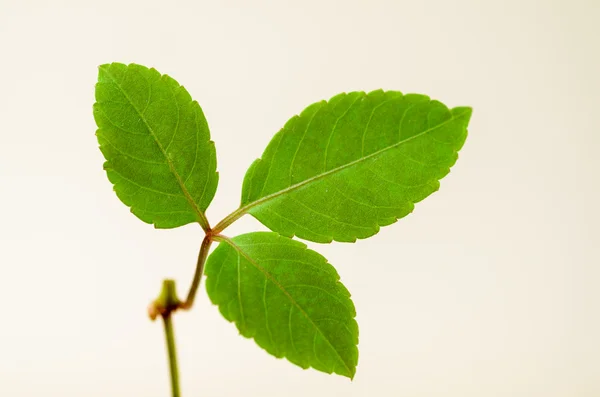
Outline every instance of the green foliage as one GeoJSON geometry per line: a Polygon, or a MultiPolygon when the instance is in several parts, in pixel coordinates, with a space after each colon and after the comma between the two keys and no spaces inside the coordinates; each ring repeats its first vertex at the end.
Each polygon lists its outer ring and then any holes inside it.
{"type": "Polygon", "coordinates": [[[461,107],[450,110],[441,103],[422,95],[404,95],[395,91],[384,92],[380,90],[369,93],[355,92],[335,96],[328,102],[322,101],[309,106],[301,114],[290,119],[269,144],[261,159],[254,162],[246,174],[242,194],[242,210],[251,214],[272,230],[289,237],[295,236],[317,242],[326,243],[332,240],[350,242],[376,234],[381,226],[388,225],[412,212],[415,203],[425,198],[439,188],[439,180],[447,174],[466,138],[466,129],[471,113],[471,108],[461,107]]]}
{"type": "Polygon", "coordinates": [[[128,66],[117,63],[100,66],[94,109],[95,120],[98,126],[97,135],[101,150],[107,160],[104,166],[118,196],[141,220],[153,224],[158,228],[173,228],[193,222],[207,223],[204,213],[215,193],[218,181],[216,170],[216,153],[203,112],[197,102],[193,101],[187,91],[168,75],[160,75],[156,70],[133,64],[128,66]]]}
{"type": "MultiPolygon", "coordinates": [[[[381,226],[389,225],[412,211],[415,204],[438,189],[440,179],[449,173],[466,138],[471,109],[467,107],[450,108],[425,96],[394,91],[352,92],[313,104],[287,122],[271,141],[262,156],[251,165],[244,178],[241,206],[211,229],[204,214],[217,188],[216,153],[203,112],[182,86],[168,76],[142,66],[115,63],[100,66],[94,109],[98,140],[106,161],[104,166],[118,196],[138,218],[159,228],[172,228],[197,221],[207,233],[200,250],[196,274],[187,301],[179,301],[170,282],[172,297],[167,304],[158,300],[148,309],[151,316],[161,315],[167,325],[167,339],[173,341],[170,315],[175,310],[191,308],[206,258],[207,293],[227,320],[234,322],[242,335],[253,339],[271,355],[285,358],[302,367],[353,378],[358,360],[358,328],[354,306],[336,271],[325,258],[289,237],[295,236],[317,242],[350,241],[375,235],[381,226]],[[245,213],[251,214],[274,232],[249,233],[230,239],[219,233],[245,213]],[[211,241],[220,241],[219,247],[208,257],[211,241]]],[[[177,379],[174,346],[169,345],[173,380],[177,379]]]]}
{"type": "Polygon", "coordinates": [[[324,372],[353,377],[358,358],[358,327],[354,318],[356,313],[348,291],[340,282],[336,270],[319,254],[308,249],[304,244],[270,232],[259,232],[242,235],[222,242],[208,259],[205,272],[207,276],[206,287],[209,296],[227,320],[234,322],[242,335],[254,339],[259,345],[276,357],[285,357],[290,361],[304,368],[312,367],[324,372]]]}

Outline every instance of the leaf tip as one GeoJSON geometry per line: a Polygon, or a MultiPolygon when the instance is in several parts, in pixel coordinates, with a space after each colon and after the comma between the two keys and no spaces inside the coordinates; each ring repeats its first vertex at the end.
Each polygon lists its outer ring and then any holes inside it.
{"type": "Polygon", "coordinates": [[[472,107],[466,106],[460,106],[462,107],[457,107],[453,109],[452,108],[452,113],[458,118],[464,118],[466,123],[467,124],[468,124],[472,115],[473,110],[472,107]]]}
{"type": "Polygon", "coordinates": [[[341,372],[339,372],[335,371],[336,374],[344,377],[349,379],[352,382],[354,380],[356,373],[356,366],[354,365],[350,365],[352,366],[346,366],[347,371],[341,372]]]}
{"type": "Polygon", "coordinates": [[[113,67],[127,67],[127,65],[122,63],[117,62],[114,62],[110,63],[105,63],[98,66],[98,68],[100,72],[105,71],[107,71],[113,67]]]}

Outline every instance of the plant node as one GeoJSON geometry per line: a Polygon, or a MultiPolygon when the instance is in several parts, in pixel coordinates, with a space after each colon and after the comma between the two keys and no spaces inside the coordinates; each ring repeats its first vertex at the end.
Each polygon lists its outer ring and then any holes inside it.
{"type": "Polygon", "coordinates": [[[162,282],[163,284],[162,289],[159,295],[148,307],[148,314],[151,320],[155,320],[159,315],[163,317],[170,315],[174,311],[182,307],[182,303],[178,297],[177,297],[175,280],[167,279],[162,282]]]}

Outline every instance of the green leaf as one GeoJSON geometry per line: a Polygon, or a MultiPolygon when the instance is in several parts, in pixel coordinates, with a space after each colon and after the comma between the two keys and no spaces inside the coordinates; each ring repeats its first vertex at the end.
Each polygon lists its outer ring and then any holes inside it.
{"type": "Polygon", "coordinates": [[[172,228],[198,221],[205,229],[209,226],[204,213],[214,196],[218,182],[215,147],[211,140],[208,125],[200,107],[174,79],[155,70],[134,64],[127,65],[114,63],[100,66],[95,93],[94,115],[98,128],[96,134],[106,161],[104,167],[118,196],[131,210],[140,219],[159,228],[172,228]]]}
{"type": "Polygon", "coordinates": [[[353,378],[358,358],[358,327],[354,318],[356,313],[348,291],[339,281],[339,275],[323,256],[308,249],[304,244],[270,232],[257,232],[239,236],[221,243],[208,259],[205,272],[207,276],[206,287],[209,297],[227,320],[234,322],[243,336],[256,339],[257,344],[276,357],[284,357],[303,368],[312,367],[323,372],[334,373],[353,378]]]}
{"type": "Polygon", "coordinates": [[[458,107],[451,110],[441,103],[421,95],[379,90],[370,93],[358,92],[337,95],[327,102],[322,101],[309,106],[301,114],[290,119],[271,141],[260,159],[256,160],[247,172],[244,181],[241,206],[234,216],[250,213],[270,229],[286,236],[294,236],[317,242],[345,241],[350,242],[376,234],[381,226],[388,225],[412,212],[414,204],[439,189],[439,180],[447,174],[466,138],[471,109],[466,107],[458,107]]]}

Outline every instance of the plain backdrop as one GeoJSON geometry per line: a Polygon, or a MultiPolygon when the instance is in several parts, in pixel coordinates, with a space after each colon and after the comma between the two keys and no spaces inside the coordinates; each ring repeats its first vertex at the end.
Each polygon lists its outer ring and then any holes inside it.
{"type": "MultiPolygon", "coordinates": [[[[183,296],[192,277],[202,232],[196,224],[173,230],[156,230],[136,219],[116,197],[104,173],[92,113],[98,64],[116,61],[152,66],[176,78],[204,108],[217,149],[220,185],[208,215],[213,224],[238,206],[243,174],[286,120],[309,104],[344,91],[385,88],[427,94],[451,106],[470,105],[474,110],[468,139],[451,174],[442,181],[441,190],[417,206],[415,212],[371,238],[352,244],[311,245],[335,264],[356,305],[360,330],[360,360],[355,381],[300,368],[270,356],[223,319],[201,288],[194,311],[175,316],[183,396],[317,396],[596,397],[600,395],[600,329],[599,180],[600,4],[598,0],[278,1],[66,1],[0,0],[0,396],[168,397],[169,383],[162,325],[148,321],[145,307],[157,295],[163,277],[176,278],[183,296]]],[[[226,231],[231,235],[265,228],[248,216],[226,231]]]]}

